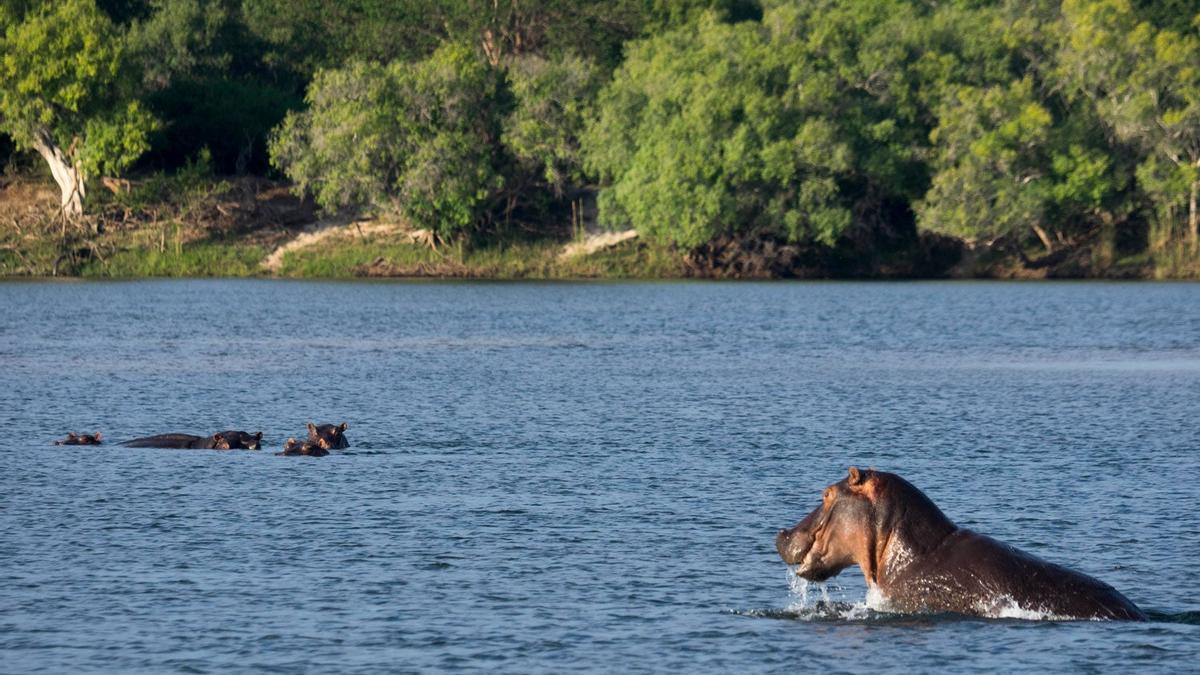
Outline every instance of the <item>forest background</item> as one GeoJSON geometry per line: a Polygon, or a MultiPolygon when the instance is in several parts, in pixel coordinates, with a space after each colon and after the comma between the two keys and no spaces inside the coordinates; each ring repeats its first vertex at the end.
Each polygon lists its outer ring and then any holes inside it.
{"type": "Polygon", "coordinates": [[[953,0],[343,0],[0,0],[0,274],[397,276],[1072,277],[1200,277],[1200,2],[1193,0],[953,0]]]}

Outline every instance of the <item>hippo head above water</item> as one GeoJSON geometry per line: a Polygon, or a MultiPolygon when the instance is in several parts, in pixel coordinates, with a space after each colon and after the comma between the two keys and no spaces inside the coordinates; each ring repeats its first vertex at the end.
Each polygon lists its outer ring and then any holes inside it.
{"type": "Polygon", "coordinates": [[[863,569],[870,579],[877,566],[875,556],[881,537],[899,526],[917,527],[922,531],[913,534],[922,540],[939,539],[956,528],[925,495],[898,476],[876,471],[863,471],[851,466],[846,478],[825,488],[821,505],[794,527],[779,532],[776,539],[777,549],[786,563],[798,565],[797,574],[811,581],[824,581],[859,561],[866,563],[863,569]]]}
{"type": "Polygon", "coordinates": [[[55,445],[98,445],[102,444],[102,432],[97,432],[94,434],[78,434],[74,432],[69,432],[66,438],[54,442],[55,445]]]}
{"type": "Polygon", "coordinates": [[[328,450],[311,440],[306,440],[302,442],[293,437],[289,437],[285,443],[283,451],[275,454],[282,456],[309,456],[322,457],[330,454],[328,450]]]}
{"type": "Polygon", "coordinates": [[[218,435],[225,443],[227,447],[222,449],[238,449],[259,450],[261,445],[262,436],[262,432],[249,433],[249,432],[231,430],[229,431],[224,431],[214,435],[214,439],[218,435]]]}
{"type": "Polygon", "coordinates": [[[994,616],[1013,611],[1065,618],[1145,619],[1140,609],[1113,588],[1093,578],[1043,560],[975,532],[955,526],[926,495],[896,474],[851,467],[846,478],[825,488],[821,504],[794,527],[779,531],[775,545],[784,562],[797,566],[797,574],[811,581],[823,581],[854,565],[859,565],[869,586],[879,590],[889,609],[900,611],[932,611],[994,616]]]}
{"type": "Polygon", "coordinates": [[[307,426],[308,434],[308,441],[326,450],[349,448],[349,444],[344,434],[348,424],[344,422],[339,425],[328,424],[318,425],[309,422],[307,426]]]}

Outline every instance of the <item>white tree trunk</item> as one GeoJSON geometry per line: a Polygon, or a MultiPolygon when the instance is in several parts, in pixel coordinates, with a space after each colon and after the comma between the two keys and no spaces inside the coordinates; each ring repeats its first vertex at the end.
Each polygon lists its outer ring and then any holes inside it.
{"type": "Polygon", "coordinates": [[[1047,232],[1042,227],[1036,223],[1031,225],[1033,230],[1045,247],[1047,255],[1054,252],[1054,248],[1053,243],[1047,232]]]}
{"type": "Polygon", "coordinates": [[[68,218],[75,218],[82,215],[82,206],[85,195],[84,179],[78,168],[74,165],[48,132],[43,130],[35,135],[34,147],[49,165],[53,177],[60,189],[62,213],[68,218]]]}
{"type": "MultiPolygon", "coordinates": [[[[1200,180],[1192,182],[1191,187],[1189,205],[1188,228],[1188,232],[1187,236],[1190,244],[1193,248],[1197,247],[1198,239],[1200,239],[1200,213],[1198,213],[1200,198],[1200,180]]],[[[1198,167],[1200,167],[1200,162],[1198,162],[1198,167]]]]}

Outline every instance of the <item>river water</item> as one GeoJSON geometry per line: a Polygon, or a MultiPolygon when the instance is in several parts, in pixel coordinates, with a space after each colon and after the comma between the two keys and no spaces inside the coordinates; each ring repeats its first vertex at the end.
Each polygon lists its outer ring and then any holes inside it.
{"type": "Polygon", "coordinates": [[[189,280],[97,283],[8,282],[0,285],[0,672],[127,671],[698,671],[1195,670],[1200,660],[1200,285],[1076,283],[339,283],[189,280]],[[922,489],[956,522],[1107,581],[1153,615],[1148,624],[890,615],[871,610],[858,569],[849,569],[822,588],[796,583],[773,549],[774,532],[801,519],[851,464],[895,471],[922,489]],[[101,432],[112,441],[171,431],[204,434],[229,428],[264,432],[270,452],[51,446],[66,431],[101,432]],[[311,422],[348,422],[351,448],[326,458],[277,457],[272,452],[311,422]]]}

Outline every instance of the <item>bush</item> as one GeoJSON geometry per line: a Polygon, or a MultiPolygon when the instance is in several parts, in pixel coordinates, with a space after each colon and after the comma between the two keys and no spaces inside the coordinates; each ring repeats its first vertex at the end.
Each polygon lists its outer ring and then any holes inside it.
{"type": "Polygon", "coordinates": [[[483,221],[505,183],[496,166],[502,106],[500,73],[485,65],[463,46],[451,44],[443,46],[427,60],[413,64],[399,62],[386,66],[358,63],[342,69],[319,71],[306,97],[309,109],[288,115],[270,143],[272,163],[295,181],[299,190],[311,192],[324,210],[361,207],[398,213],[415,224],[448,236],[467,230],[483,221]]]}
{"type": "Polygon", "coordinates": [[[709,14],[694,24],[633,45],[625,63],[600,95],[597,114],[584,137],[585,165],[608,183],[600,198],[602,220],[612,225],[630,224],[645,236],[692,248],[725,234],[768,234],[785,238],[832,243],[850,224],[850,213],[839,193],[837,178],[851,167],[850,150],[829,115],[837,93],[828,87],[810,86],[800,92],[791,80],[796,73],[763,26],[749,21],[729,26],[709,14]]]}
{"type": "Polygon", "coordinates": [[[529,56],[516,59],[508,66],[508,78],[516,105],[504,123],[503,143],[520,163],[526,173],[540,180],[553,194],[561,196],[568,184],[577,184],[584,181],[579,139],[594,96],[600,85],[599,71],[592,61],[568,55],[560,59],[550,60],[537,56],[529,56]]]}

